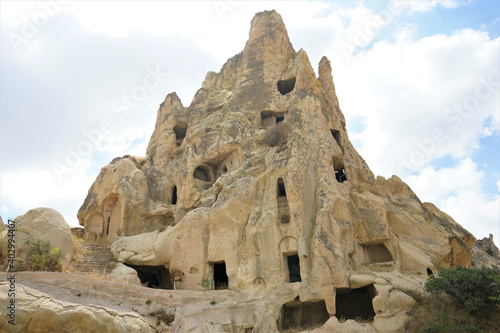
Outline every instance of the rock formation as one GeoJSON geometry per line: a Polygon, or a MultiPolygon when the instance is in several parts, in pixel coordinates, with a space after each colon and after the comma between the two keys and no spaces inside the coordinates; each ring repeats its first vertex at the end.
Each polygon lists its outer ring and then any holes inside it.
{"type": "MultiPolygon", "coordinates": [[[[87,239],[105,238],[112,242],[112,251],[117,260],[135,269],[141,281],[156,278],[157,287],[194,290],[228,288],[247,296],[249,300],[245,317],[230,319],[236,331],[266,332],[325,324],[324,332],[347,331],[391,332],[400,329],[414,301],[401,290],[420,288],[429,274],[436,273],[440,267],[470,266],[474,237],[451,218],[430,203],[423,203],[399,177],[375,177],[349,140],[343,115],[335,92],[330,61],[322,57],[317,77],[304,50],[294,51],[282,19],[275,11],[265,11],[254,16],[245,49],[227,61],[219,73],[209,72],[189,107],[185,107],[175,93],[169,94],[159,108],[156,124],[144,158],[129,156],[115,159],[101,170],[77,216],[87,239]],[[374,321],[363,324],[350,320],[356,317],[374,321]]],[[[214,325],[226,324],[223,313],[177,319],[172,326],[172,331],[218,332],[214,325]]]]}
{"type": "Polygon", "coordinates": [[[472,251],[472,258],[471,263],[473,267],[490,266],[495,265],[500,267],[500,250],[496,246],[493,241],[493,236],[491,233],[488,238],[484,237],[482,240],[478,240],[471,249],[472,251]]]}
{"type": "MultiPolygon", "coordinates": [[[[62,255],[62,263],[63,269],[67,268],[74,250],[74,246],[70,228],[62,215],[54,209],[48,208],[37,208],[29,210],[26,214],[14,218],[15,228],[16,254],[18,257],[26,251],[25,246],[25,240],[30,235],[41,239],[50,240],[51,246],[60,248],[62,255]]],[[[4,230],[1,237],[2,251],[2,258],[5,263],[8,252],[8,243],[7,230],[4,230]]]]}

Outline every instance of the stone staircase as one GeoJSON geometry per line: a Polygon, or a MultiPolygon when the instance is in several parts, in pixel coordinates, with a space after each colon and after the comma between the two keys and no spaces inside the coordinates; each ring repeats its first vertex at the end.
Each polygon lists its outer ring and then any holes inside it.
{"type": "Polygon", "coordinates": [[[109,248],[109,245],[105,245],[93,243],[88,243],[86,242],[81,244],[82,249],[80,254],[70,263],[70,271],[71,271],[77,274],[87,274],[91,273],[100,274],[104,274],[109,273],[110,267],[110,263],[114,260],[111,252],[109,248]]]}

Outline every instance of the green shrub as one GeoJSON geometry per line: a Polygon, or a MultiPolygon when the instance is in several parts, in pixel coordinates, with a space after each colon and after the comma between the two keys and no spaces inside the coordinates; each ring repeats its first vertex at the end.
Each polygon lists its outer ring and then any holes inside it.
{"type": "Polygon", "coordinates": [[[50,241],[45,239],[41,239],[30,235],[26,239],[25,243],[26,249],[25,257],[23,261],[25,270],[42,271],[62,271],[62,266],[61,262],[62,254],[59,248],[52,247],[50,241]]]}
{"type": "Polygon", "coordinates": [[[211,288],[212,282],[210,279],[206,278],[202,279],[200,283],[198,283],[202,288],[207,289],[211,288]]]}
{"type": "Polygon", "coordinates": [[[462,305],[472,314],[478,313],[479,311],[487,309],[492,305],[500,301],[495,299],[500,293],[500,284],[491,277],[499,274],[499,269],[487,267],[469,269],[459,266],[455,268],[442,268],[437,277],[431,276],[425,285],[425,290],[430,293],[436,295],[441,293],[445,293],[457,301],[462,305]]]}

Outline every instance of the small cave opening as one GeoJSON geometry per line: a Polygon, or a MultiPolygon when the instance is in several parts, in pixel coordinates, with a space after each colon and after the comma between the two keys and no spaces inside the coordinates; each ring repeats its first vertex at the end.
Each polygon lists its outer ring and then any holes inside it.
{"type": "Polygon", "coordinates": [[[378,263],[389,262],[394,260],[392,255],[384,244],[380,243],[381,244],[366,245],[362,245],[363,249],[365,253],[365,263],[370,264],[374,263],[378,263]]]}
{"type": "Polygon", "coordinates": [[[341,140],[340,132],[338,130],[330,129],[332,135],[336,142],[338,146],[342,149],[341,140]]]}
{"type": "Polygon", "coordinates": [[[209,183],[213,182],[213,178],[211,170],[206,166],[204,165],[199,165],[195,170],[193,174],[193,177],[204,182],[208,182],[209,183]]]}
{"type": "Polygon", "coordinates": [[[284,116],[276,116],[276,124],[280,123],[280,122],[284,121],[284,116]]]}
{"type": "Polygon", "coordinates": [[[220,290],[229,289],[229,280],[226,271],[226,266],[225,261],[221,261],[223,262],[217,262],[211,263],[211,266],[213,266],[213,275],[214,289],[216,290],[220,290]]]}
{"type": "Polygon", "coordinates": [[[279,92],[283,95],[285,95],[289,93],[294,89],[296,81],[296,79],[297,78],[293,77],[288,79],[278,81],[277,86],[279,92]]]}
{"type": "Polygon", "coordinates": [[[171,203],[172,205],[176,205],[177,201],[177,187],[174,185],[172,189],[171,199],[171,203]]]}
{"type": "Polygon", "coordinates": [[[336,297],[335,301],[336,305],[336,317],[339,319],[348,319],[372,321],[375,315],[372,302],[373,298],[376,296],[376,292],[373,283],[364,287],[354,289],[346,288],[340,288],[336,290],[336,297]]]}
{"type": "Polygon", "coordinates": [[[339,156],[334,155],[332,158],[332,163],[335,174],[335,177],[338,182],[341,183],[347,180],[347,177],[344,165],[343,158],[339,156]]]}
{"type": "Polygon", "coordinates": [[[290,211],[286,195],[286,191],[284,182],[282,178],[279,178],[277,182],[277,199],[278,213],[278,217],[281,223],[288,223],[290,220],[290,211]]]}
{"type": "Polygon", "coordinates": [[[174,132],[176,137],[176,146],[179,147],[182,143],[186,135],[187,129],[187,125],[185,124],[177,124],[173,129],[174,132]]]}
{"type": "Polygon", "coordinates": [[[285,275],[285,281],[289,283],[301,282],[300,266],[300,262],[299,257],[297,253],[294,253],[290,254],[285,254],[286,260],[286,267],[285,272],[289,273],[285,275]]]}
{"type": "Polygon", "coordinates": [[[434,275],[432,270],[429,268],[427,268],[427,275],[430,276],[434,275]]]}
{"type": "Polygon", "coordinates": [[[137,273],[142,285],[149,288],[160,289],[173,289],[172,278],[171,278],[169,270],[163,266],[144,266],[128,265],[127,266],[132,268],[137,271],[137,273]]]}
{"type": "Polygon", "coordinates": [[[279,178],[277,182],[278,197],[286,197],[286,191],[284,182],[282,178],[279,178]]]}
{"type": "Polygon", "coordinates": [[[301,332],[304,329],[309,329],[323,326],[330,317],[325,304],[324,300],[308,302],[302,302],[297,299],[296,300],[283,304],[278,321],[277,322],[278,331],[294,332],[299,328],[301,332]]]}

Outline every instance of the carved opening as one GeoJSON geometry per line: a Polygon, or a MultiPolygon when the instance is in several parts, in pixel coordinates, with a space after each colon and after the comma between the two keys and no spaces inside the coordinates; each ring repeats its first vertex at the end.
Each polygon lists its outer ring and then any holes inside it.
{"type": "Polygon", "coordinates": [[[195,169],[194,174],[193,173],[194,178],[198,179],[204,182],[207,182],[212,183],[213,181],[213,176],[212,172],[209,167],[208,167],[204,165],[200,165],[195,169]]]}
{"type": "Polygon", "coordinates": [[[371,283],[370,285],[360,288],[353,289],[347,288],[340,288],[336,290],[336,317],[339,319],[348,319],[372,321],[375,315],[373,307],[372,301],[376,294],[375,289],[371,283]]]}
{"type": "Polygon", "coordinates": [[[226,271],[226,266],[225,261],[220,261],[222,262],[216,262],[209,264],[212,266],[213,274],[214,289],[217,290],[221,290],[228,289],[229,281],[228,282],[228,277],[226,271]]]}
{"type": "Polygon", "coordinates": [[[286,195],[286,191],[284,182],[282,178],[279,178],[277,182],[277,197],[278,213],[278,217],[281,223],[288,223],[290,219],[290,212],[288,203],[286,195]]]}
{"type": "Polygon", "coordinates": [[[222,154],[216,158],[208,161],[201,165],[196,168],[193,174],[197,187],[204,189],[208,189],[217,179],[224,174],[237,170],[241,165],[241,157],[238,149],[226,154],[222,154]]]}
{"type": "Polygon", "coordinates": [[[120,227],[121,221],[121,211],[119,205],[119,197],[115,194],[111,194],[107,199],[106,197],[104,204],[103,219],[104,221],[102,230],[101,235],[103,237],[111,235],[112,236],[116,236],[120,227]]]}
{"type": "Polygon", "coordinates": [[[187,125],[183,124],[178,124],[173,128],[176,138],[176,145],[177,147],[181,145],[186,135],[187,127],[187,125]]]}
{"type": "Polygon", "coordinates": [[[376,263],[388,262],[393,261],[393,259],[392,255],[388,250],[386,246],[382,243],[378,244],[372,245],[362,245],[364,253],[365,253],[365,263],[369,264],[376,263]]]}
{"type": "Polygon", "coordinates": [[[174,185],[172,189],[171,202],[172,205],[176,205],[177,201],[177,187],[174,185]]]}
{"type": "Polygon", "coordinates": [[[173,289],[173,285],[169,270],[162,266],[144,266],[126,265],[137,271],[137,273],[142,285],[149,288],[160,289],[173,289]]]}
{"type": "Polygon", "coordinates": [[[429,268],[427,268],[427,275],[429,276],[433,275],[433,273],[431,269],[429,268]]]}
{"type": "Polygon", "coordinates": [[[295,85],[296,79],[295,77],[291,77],[293,78],[278,81],[277,86],[279,92],[283,95],[285,95],[293,91],[295,85]]]}
{"type": "Polygon", "coordinates": [[[286,260],[285,261],[286,266],[285,269],[285,282],[290,283],[301,282],[300,265],[299,257],[297,253],[292,253],[288,254],[284,254],[286,260]]]}
{"type": "Polygon", "coordinates": [[[262,111],[261,114],[261,124],[263,128],[267,128],[284,121],[285,119],[285,112],[264,111],[262,111]]]}
{"type": "Polygon", "coordinates": [[[336,180],[341,183],[348,179],[347,178],[346,172],[344,166],[343,160],[342,158],[337,156],[333,156],[332,159],[332,163],[335,173],[336,180]]]}
{"type": "Polygon", "coordinates": [[[338,130],[330,129],[331,133],[333,137],[337,143],[337,145],[341,148],[343,148],[341,143],[341,139],[340,132],[338,130]]]}
{"type": "Polygon", "coordinates": [[[311,302],[302,302],[298,299],[284,304],[281,309],[280,316],[278,320],[277,325],[279,331],[292,331],[294,332],[298,329],[303,330],[323,326],[330,317],[325,304],[324,300],[311,302]]]}

